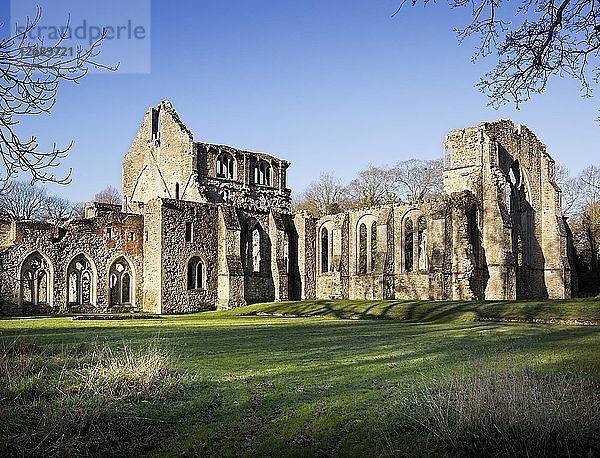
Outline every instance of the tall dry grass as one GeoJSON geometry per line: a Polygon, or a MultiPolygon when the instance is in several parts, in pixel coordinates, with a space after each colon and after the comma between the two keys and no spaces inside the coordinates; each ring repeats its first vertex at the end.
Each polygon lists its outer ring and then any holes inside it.
{"type": "Polygon", "coordinates": [[[449,383],[440,388],[425,389],[415,400],[420,413],[419,421],[426,431],[429,446],[444,453],[479,456],[597,456],[600,451],[600,390],[597,384],[581,374],[538,373],[532,370],[520,369],[497,371],[488,368],[474,375],[462,375],[453,377],[449,383]]]}
{"type": "Polygon", "coordinates": [[[144,348],[134,349],[126,345],[118,349],[98,343],[75,347],[45,348],[29,341],[0,342],[0,448],[0,455],[61,455],[118,454],[120,449],[143,451],[152,447],[152,442],[160,438],[164,422],[162,418],[168,408],[163,402],[168,396],[180,394],[186,386],[188,374],[175,371],[172,356],[155,342],[144,348]]]}

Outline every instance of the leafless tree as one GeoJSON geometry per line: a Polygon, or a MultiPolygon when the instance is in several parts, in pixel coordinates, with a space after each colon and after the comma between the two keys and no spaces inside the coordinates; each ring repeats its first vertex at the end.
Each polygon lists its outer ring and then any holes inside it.
{"type": "Polygon", "coordinates": [[[388,168],[384,168],[372,166],[358,173],[358,177],[350,182],[349,189],[357,207],[371,207],[388,203],[394,203],[397,199],[398,184],[395,180],[394,171],[388,168]]]}
{"type": "Polygon", "coordinates": [[[305,210],[314,216],[319,217],[325,215],[338,213],[348,207],[349,196],[349,192],[339,179],[329,172],[321,175],[318,180],[311,183],[305,191],[301,194],[299,199],[294,206],[296,210],[305,210]]]}
{"type": "MultiPolygon", "coordinates": [[[[470,8],[473,20],[465,27],[455,29],[460,40],[474,35],[480,41],[474,53],[474,60],[495,53],[497,60],[495,67],[483,76],[477,86],[489,99],[491,105],[496,107],[508,102],[513,103],[518,107],[521,103],[530,99],[534,94],[544,92],[551,77],[567,75],[580,82],[585,97],[591,94],[590,82],[597,82],[600,75],[600,68],[598,60],[600,48],[600,28],[598,12],[598,2],[593,0],[523,0],[507,2],[500,0],[447,0],[451,8],[470,8]]],[[[429,0],[410,0],[411,5],[428,4],[429,0]]],[[[407,0],[402,0],[397,14],[407,0]]]]}
{"type": "Polygon", "coordinates": [[[443,193],[443,165],[442,160],[429,160],[411,159],[404,161],[398,162],[391,171],[393,175],[392,179],[396,184],[396,188],[399,198],[406,201],[414,203],[422,202],[426,198],[443,193]]]}
{"type": "Polygon", "coordinates": [[[57,196],[48,196],[44,204],[43,218],[48,219],[59,220],[76,217],[82,215],[81,204],[77,203],[75,204],[68,200],[57,196]]]}
{"type": "Polygon", "coordinates": [[[580,210],[580,202],[581,198],[580,189],[580,182],[579,177],[573,177],[571,176],[567,166],[563,164],[557,164],[556,169],[556,181],[562,192],[562,204],[563,214],[568,217],[576,215],[580,210]]]}
{"type": "Polygon", "coordinates": [[[22,181],[11,181],[6,186],[6,192],[0,194],[0,208],[14,218],[22,220],[28,220],[39,219],[43,217],[46,207],[45,207],[48,197],[46,189],[42,186],[22,181]]]}
{"type": "Polygon", "coordinates": [[[121,193],[116,188],[112,186],[108,186],[108,187],[101,191],[96,194],[93,201],[100,203],[104,203],[116,205],[121,205],[121,193]]]}
{"type": "Polygon", "coordinates": [[[73,54],[63,57],[54,52],[34,52],[32,56],[24,55],[23,50],[30,48],[52,50],[59,48],[66,38],[67,28],[63,30],[61,37],[52,43],[45,43],[41,40],[29,41],[30,32],[37,27],[43,11],[38,7],[35,17],[26,19],[22,29],[0,41],[0,194],[5,193],[10,180],[21,172],[28,173],[32,181],[66,183],[70,181],[70,171],[62,176],[56,176],[54,172],[73,144],[58,148],[55,143],[50,150],[40,149],[36,136],[24,138],[16,126],[27,117],[51,112],[56,100],[57,92],[62,82],[77,82],[86,75],[91,66],[115,71],[117,67],[110,67],[97,62],[100,44],[105,39],[105,33],[87,48],[79,46],[73,54]]]}
{"type": "Polygon", "coordinates": [[[573,236],[573,241],[577,255],[576,264],[580,289],[587,293],[600,293],[600,166],[589,165],[577,177],[569,177],[564,167],[557,167],[557,180],[563,191],[563,206],[565,213],[569,218],[569,223],[573,236]]]}

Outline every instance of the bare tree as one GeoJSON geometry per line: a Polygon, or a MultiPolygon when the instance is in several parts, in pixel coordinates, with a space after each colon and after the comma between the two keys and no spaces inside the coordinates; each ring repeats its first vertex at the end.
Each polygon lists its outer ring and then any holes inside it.
{"type": "Polygon", "coordinates": [[[81,204],[75,204],[66,199],[55,196],[48,196],[44,204],[43,215],[43,219],[53,219],[58,220],[76,217],[82,215],[81,204]]]}
{"type": "Polygon", "coordinates": [[[568,217],[576,215],[580,210],[580,202],[581,198],[580,189],[580,182],[579,177],[572,177],[567,167],[563,164],[557,164],[556,169],[556,181],[562,192],[562,204],[563,214],[568,217]]]}
{"type": "MultiPolygon", "coordinates": [[[[568,75],[581,83],[584,96],[591,95],[590,81],[597,82],[600,72],[598,59],[600,48],[600,28],[597,2],[593,0],[524,0],[509,2],[498,0],[447,0],[451,8],[470,8],[473,20],[465,27],[455,29],[460,40],[474,35],[480,39],[473,57],[477,59],[493,53],[497,59],[495,67],[483,76],[477,86],[489,99],[491,105],[497,107],[507,102],[514,103],[517,107],[533,95],[544,91],[551,77],[568,75]]],[[[410,0],[411,5],[428,4],[429,0],[410,0]]],[[[408,0],[402,0],[396,14],[408,0]]]]}
{"type": "Polygon", "coordinates": [[[0,193],[0,208],[7,213],[16,219],[25,220],[39,219],[44,216],[45,206],[48,198],[46,189],[39,185],[21,181],[12,181],[6,185],[6,193],[0,193]]]}
{"type": "Polygon", "coordinates": [[[576,177],[569,177],[565,167],[557,167],[557,180],[563,191],[563,206],[565,213],[569,218],[569,225],[571,229],[576,253],[576,265],[579,282],[579,289],[587,294],[600,292],[600,167],[591,165],[587,167],[576,177]]]}
{"type": "Polygon", "coordinates": [[[441,159],[437,160],[429,160],[411,159],[404,161],[398,162],[392,170],[393,178],[396,184],[396,188],[399,198],[409,202],[416,203],[422,202],[425,198],[443,193],[443,164],[441,159]]]}
{"type": "Polygon", "coordinates": [[[314,216],[319,217],[329,214],[334,214],[344,210],[348,205],[349,195],[348,191],[338,178],[330,173],[323,173],[318,180],[310,184],[306,190],[301,194],[299,199],[294,206],[296,210],[305,210],[314,216]]]}
{"type": "Polygon", "coordinates": [[[70,170],[65,176],[56,176],[53,171],[67,155],[73,143],[61,148],[54,144],[50,150],[41,150],[36,137],[23,138],[16,127],[24,117],[50,113],[55,103],[58,90],[62,82],[77,82],[86,75],[91,66],[112,70],[117,70],[96,61],[99,51],[99,47],[106,35],[104,30],[101,36],[87,48],[80,47],[71,55],[63,57],[54,52],[41,52],[43,48],[53,50],[59,48],[67,36],[67,26],[63,31],[61,37],[51,44],[37,40],[33,42],[27,40],[31,30],[36,28],[41,18],[42,10],[38,7],[35,17],[26,19],[23,28],[18,32],[0,41],[0,194],[5,193],[10,180],[21,172],[30,173],[32,182],[45,182],[68,183],[70,179],[70,170]],[[23,55],[23,50],[32,48],[41,51],[32,52],[33,56],[23,55]]]}
{"type": "Polygon", "coordinates": [[[350,183],[349,188],[355,202],[354,206],[359,207],[371,207],[388,203],[394,203],[397,199],[398,184],[395,179],[395,172],[387,168],[374,167],[372,166],[358,173],[358,177],[350,183]]]}
{"type": "Polygon", "coordinates": [[[100,203],[104,203],[116,205],[121,205],[121,196],[120,192],[116,188],[112,186],[108,186],[103,190],[97,193],[94,198],[94,201],[100,203]]]}

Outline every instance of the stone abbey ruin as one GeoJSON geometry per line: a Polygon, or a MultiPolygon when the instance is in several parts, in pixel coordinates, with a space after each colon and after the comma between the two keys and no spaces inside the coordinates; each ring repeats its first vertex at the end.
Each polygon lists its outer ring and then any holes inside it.
{"type": "Polygon", "coordinates": [[[571,273],[568,244],[568,229],[561,212],[561,192],[555,181],[555,164],[544,146],[528,128],[503,120],[449,132],[444,143],[444,194],[417,205],[402,203],[314,218],[306,213],[291,213],[291,192],[285,184],[289,162],[264,154],[195,141],[169,102],[163,101],[158,107],[149,109],[122,165],[123,206],[92,203],[86,206],[85,217],[55,222],[16,221],[4,216],[0,221],[0,313],[21,314],[140,310],[158,313],[179,313],[236,307],[255,302],[312,299],[377,299],[486,300],[569,298],[571,294],[571,273]]]}

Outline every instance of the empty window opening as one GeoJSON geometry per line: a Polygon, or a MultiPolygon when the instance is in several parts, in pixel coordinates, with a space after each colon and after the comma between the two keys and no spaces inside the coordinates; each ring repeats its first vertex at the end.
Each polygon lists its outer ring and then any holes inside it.
{"type": "Polygon", "coordinates": [[[186,222],[185,225],[185,242],[192,242],[193,240],[193,223],[191,222],[186,222]]]}
{"type": "Polygon", "coordinates": [[[367,227],[363,222],[359,227],[359,250],[358,269],[358,273],[361,274],[367,273],[367,262],[368,264],[367,257],[367,227]]]}
{"type": "Polygon", "coordinates": [[[414,231],[413,222],[410,218],[406,220],[404,230],[405,228],[404,247],[404,257],[405,271],[409,272],[413,270],[413,261],[414,239],[414,231]]]}
{"type": "Polygon", "coordinates": [[[36,305],[44,305],[48,303],[49,299],[49,290],[51,286],[50,279],[50,274],[49,267],[46,261],[38,251],[28,256],[23,263],[21,270],[21,302],[25,304],[36,305]]]}
{"type": "Polygon", "coordinates": [[[418,251],[417,255],[418,263],[418,269],[421,271],[428,271],[427,240],[427,224],[424,216],[420,216],[417,221],[417,237],[418,251]]]}
{"type": "Polygon", "coordinates": [[[261,159],[255,167],[254,172],[254,180],[256,184],[265,185],[270,185],[271,181],[271,168],[269,164],[265,161],[261,159]]]}
{"type": "Polygon", "coordinates": [[[205,266],[203,262],[200,257],[194,256],[189,260],[187,268],[187,290],[202,289],[206,289],[206,271],[205,266]]]}
{"type": "Polygon", "coordinates": [[[216,169],[216,176],[219,178],[223,178],[232,180],[235,179],[235,159],[230,153],[226,152],[222,152],[217,156],[216,169]]]}
{"type": "Polygon", "coordinates": [[[109,270],[109,303],[111,306],[122,305],[132,305],[132,269],[128,262],[124,257],[120,257],[112,264],[109,270]]]}
{"type": "Polygon", "coordinates": [[[328,229],[324,227],[321,231],[321,272],[325,273],[329,271],[329,236],[328,229]]]}
{"type": "Polygon", "coordinates": [[[68,266],[67,287],[67,300],[69,305],[87,305],[92,303],[92,289],[95,283],[94,276],[90,262],[85,255],[81,254],[73,259],[68,266]]]}
{"type": "Polygon", "coordinates": [[[377,223],[374,221],[371,226],[371,248],[370,252],[371,256],[370,265],[370,270],[373,271],[375,270],[377,261],[377,223]]]}

